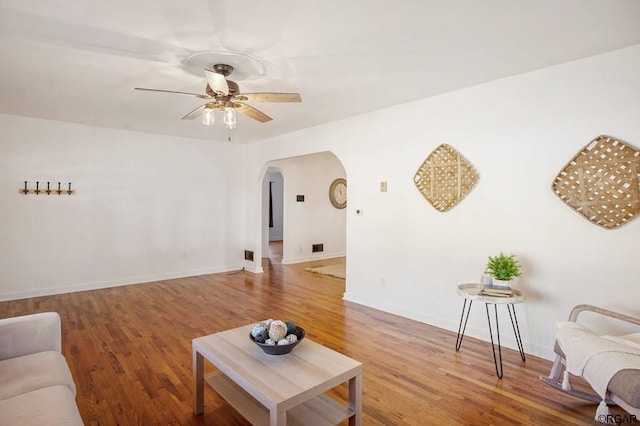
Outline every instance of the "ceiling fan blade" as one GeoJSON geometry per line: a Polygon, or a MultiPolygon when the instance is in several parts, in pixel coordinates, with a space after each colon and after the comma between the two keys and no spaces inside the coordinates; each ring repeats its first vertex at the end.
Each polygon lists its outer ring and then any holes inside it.
{"type": "Polygon", "coordinates": [[[205,73],[207,81],[210,87],[214,92],[224,94],[225,96],[229,94],[229,88],[226,79],[223,75],[213,71],[205,69],[205,73]]]}
{"type": "Polygon", "coordinates": [[[211,99],[211,96],[204,94],[199,94],[186,92],[157,89],[142,88],[136,87],[135,90],[149,91],[154,92],[158,92],[176,94],[191,96],[193,96],[197,97],[201,99],[211,99]]]}
{"type": "Polygon", "coordinates": [[[236,99],[243,101],[254,102],[301,102],[301,97],[299,93],[288,93],[266,92],[260,93],[243,93],[236,96],[236,99]]]}
{"type": "Polygon", "coordinates": [[[237,110],[256,120],[264,123],[272,120],[272,118],[260,111],[248,105],[244,104],[240,102],[236,103],[234,101],[233,105],[237,110]]]}
{"type": "Polygon", "coordinates": [[[207,105],[208,104],[204,104],[200,106],[191,111],[181,118],[184,120],[187,119],[193,119],[198,118],[204,109],[207,105]]]}

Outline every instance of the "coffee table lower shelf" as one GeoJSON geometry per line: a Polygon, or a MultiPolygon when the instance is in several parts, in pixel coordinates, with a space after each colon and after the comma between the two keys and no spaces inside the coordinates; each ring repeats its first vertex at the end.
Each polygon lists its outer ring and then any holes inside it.
{"type": "MultiPolygon", "coordinates": [[[[336,425],[356,414],[355,411],[343,405],[326,395],[322,394],[287,410],[287,425],[336,425]]],[[[205,381],[235,409],[254,425],[270,425],[269,410],[225,375],[219,372],[215,372],[205,376],[205,381]]]]}

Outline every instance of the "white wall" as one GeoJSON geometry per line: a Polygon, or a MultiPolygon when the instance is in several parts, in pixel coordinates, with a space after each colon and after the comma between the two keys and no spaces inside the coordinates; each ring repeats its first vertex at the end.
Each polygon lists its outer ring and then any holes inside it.
{"type": "Polygon", "coordinates": [[[246,189],[243,164],[246,147],[242,145],[167,137],[13,116],[0,115],[0,126],[3,136],[0,145],[0,221],[2,228],[0,247],[0,300],[10,299],[238,269],[242,267],[243,193],[246,189]],[[21,195],[18,190],[26,179],[33,188],[36,181],[71,182],[77,193],[71,196],[21,195]]]}
{"type": "MultiPolygon", "coordinates": [[[[458,283],[477,282],[489,255],[502,251],[517,254],[525,270],[519,285],[528,300],[517,308],[526,352],[550,358],[554,337],[554,321],[566,319],[572,306],[581,303],[591,303],[639,316],[640,285],[636,282],[640,272],[637,245],[640,235],[640,218],[616,230],[602,230],[568,208],[549,190],[553,178],[573,155],[599,134],[609,134],[640,148],[640,45],[622,50],[347,119],[255,144],[249,147],[248,180],[259,180],[259,170],[270,160],[323,151],[333,151],[345,167],[350,193],[347,217],[347,299],[456,331],[463,301],[455,294],[458,283]],[[479,185],[457,206],[445,214],[434,210],[423,198],[413,184],[413,176],[425,157],[441,143],[448,143],[463,154],[479,171],[479,185]],[[388,181],[388,193],[379,192],[379,181],[388,181]],[[363,209],[363,216],[354,215],[357,208],[363,209]]],[[[488,339],[485,311],[481,306],[474,306],[467,332],[488,339]]],[[[260,244],[259,216],[247,215],[247,245],[260,244]]],[[[507,317],[503,311],[503,342],[515,348],[507,317]]],[[[248,210],[259,201],[259,186],[247,196],[248,210]]]]}
{"type": "Polygon", "coordinates": [[[346,211],[334,208],[330,202],[328,192],[331,182],[338,177],[346,177],[344,168],[332,153],[319,153],[311,155],[270,162],[268,166],[277,168],[282,174],[284,182],[283,205],[284,210],[283,263],[294,263],[345,256],[346,251],[346,211]],[[325,247],[323,252],[312,253],[312,244],[322,243],[325,247]],[[304,195],[305,202],[296,202],[296,195],[304,195]]]}

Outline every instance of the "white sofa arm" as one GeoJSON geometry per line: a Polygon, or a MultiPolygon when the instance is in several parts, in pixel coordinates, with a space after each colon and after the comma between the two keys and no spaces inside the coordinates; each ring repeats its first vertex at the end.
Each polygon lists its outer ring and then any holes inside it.
{"type": "Polygon", "coordinates": [[[12,358],[28,354],[46,351],[54,351],[61,352],[61,323],[60,316],[55,312],[47,312],[10,318],[0,319],[0,360],[12,358]]]}

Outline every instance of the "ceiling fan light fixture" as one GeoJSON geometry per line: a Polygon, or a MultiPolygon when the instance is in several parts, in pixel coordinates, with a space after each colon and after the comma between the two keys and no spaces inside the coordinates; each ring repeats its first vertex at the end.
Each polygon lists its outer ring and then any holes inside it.
{"type": "Polygon", "coordinates": [[[214,109],[207,107],[205,107],[202,113],[202,124],[206,126],[210,126],[214,125],[215,121],[215,118],[214,109]]]}
{"type": "Polygon", "coordinates": [[[200,105],[181,118],[185,120],[191,120],[200,117],[203,126],[211,126],[215,124],[215,110],[221,110],[225,127],[229,130],[236,129],[237,123],[236,110],[252,119],[262,123],[270,122],[272,118],[254,107],[242,102],[301,102],[300,93],[263,92],[249,93],[241,93],[239,86],[236,82],[226,79],[234,70],[233,66],[222,63],[216,63],[212,66],[208,65],[211,69],[205,68],[204,72],[206,77],[205,94],[160,89],[134,88],[138,90],[177,94],[191,96],[208,102],[204,105],[200,105]],[[235,104],[234,101],[242,101],[235,104]]]}
{"type": "Polygon", "coordinates": [[[224,118],[223,120],[225,124],[228,129],[233,129],[237,127],[236,113],[235,108],[231,105],[227,105],[224,109],[224,118]]]}

